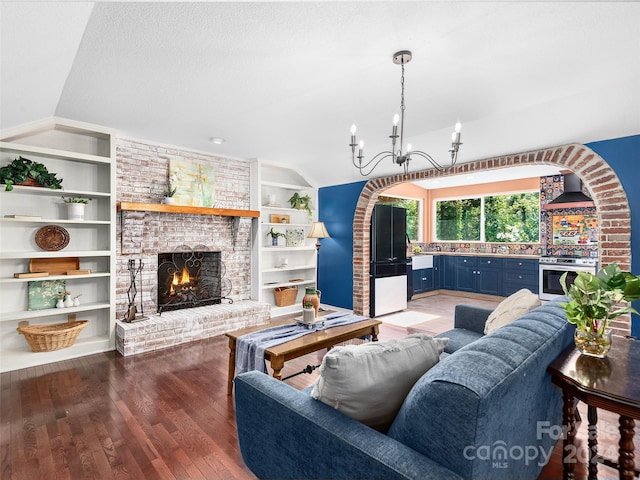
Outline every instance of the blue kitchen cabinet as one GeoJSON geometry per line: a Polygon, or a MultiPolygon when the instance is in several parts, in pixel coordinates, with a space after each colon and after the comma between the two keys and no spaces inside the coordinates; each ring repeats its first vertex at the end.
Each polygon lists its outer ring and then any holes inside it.
{"type": "Polygon", "coordinates": [[[475,273],[474,292],[484,294],[502,296],[503,284],[503,265],[502,258],[490,257],[477,257],[477,263],[475,269],[475,273]]]}
{"type": "Polygon", "coordinates": [[[455,257],[455,274],[454,278],[455,278],[454,290],[468,292],[475,292],[476,269],[477,257],[455,257]]]}
{"type": "Polygon", "coordinates": [[[537,259],[528,259],[506,258],[503,264],[503,285],[502,296],[508,296],[523,288],[528,289],[534,293],[539,294],[539,263],[537,259]]]}
{"type": "Polygon", "coordinates": [[[441,270],[440,266],[443,257],[434,254],[433,259],[433,267],[431,268],[413,269],[413,293],[415,294],[427,292],[439,289],[441,288],[441,270]]]}
{"type": "Polygon", "coordinates": [[[479,256],[433,255],[433,268],[413,270],[414,294],[441,289],[506,297],[521,289],[526,288],[537,294],[539,290],[538,279],[538,260],[527,258],[510,258],[479,256]]]}
{"type": "Polygon", "coordinates": [[[445,265],[442,273],[446,285],[442,288],[472,293],[479,293],[498,296],[502,295],[503,278],[502,265],[502,258],[494,257],[454,256],[444,257],[444,259],[451,259],[450,263],[445,260],[445,265]],[[447,279],[454,278],[454,281],[447,283],[447,279]]]}
{"type": "Polygon", "coordinates": [[[441,288],[449,290],[456,290],[456,264],[455,262],[457,257],[448,255],[444,255],[440,257],[440,274],[441,288]]]}
{"type": "Polygon", "coordinates": [[[441,270],[442,256],[436,255],[433,259],[433,290],[437,290],[441,288],[442,280],[442,268],[441,270]]]}
{"type": "Polygon", "coordinates": [[[413,283],[413,294],[416,294],[423,293],[422,281],[423,273],[424,269],[413,269],[412,273],[413,283]]]}
{"type": "Polygon", "coordinates": [[[422,268],[424,269],[413,270],[413,293],[417,294],[435,290],[434,281],[434,268],[422,268]]]}

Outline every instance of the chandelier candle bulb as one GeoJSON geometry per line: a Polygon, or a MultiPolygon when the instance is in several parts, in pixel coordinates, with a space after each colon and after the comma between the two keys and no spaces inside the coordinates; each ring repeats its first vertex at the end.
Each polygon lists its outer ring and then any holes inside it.
{"type": "Polygon", "coordinates": [[[454,143],[460,143],[461,133],[460,135],[461,126],[460,122],[457,122],[455,126],[455,131],[453,132],[452,139],[454,143]]]}

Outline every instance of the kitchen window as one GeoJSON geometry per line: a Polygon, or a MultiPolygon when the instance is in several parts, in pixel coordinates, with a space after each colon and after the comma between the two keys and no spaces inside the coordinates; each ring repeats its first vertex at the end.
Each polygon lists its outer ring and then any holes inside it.
{"type": "Polygon", "coordinates": [[[435,229],[437,241],[471,241],[501,243],[538,243],[540,215],[539,208],[539,192],[532,192],[492,195],[458,199],[441,200],[435,202],[435,229]]]}

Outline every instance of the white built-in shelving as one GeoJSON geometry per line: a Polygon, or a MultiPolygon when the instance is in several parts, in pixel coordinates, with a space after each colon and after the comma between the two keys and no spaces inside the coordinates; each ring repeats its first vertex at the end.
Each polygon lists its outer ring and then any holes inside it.
{"type": "Polygon", "coordinates": [[[116,219],[115,196],[115,138],[113,132],[102,127],[56,118],[0,132],[0,166],[6,165],[19,156],[44,164],[50,172],[62,179],[62,191],[39,187],[14,186],[14,190],[6,193],[4,185],[0,185],[0,224],[2,231],[0,248],[0,371],[7,371],[115,349],[115,233],[116,219]],[[31,324],[61,323],[73,318],[90,321],[73,346],[49,352],[32,353],[24,338],[15,331],[21,321],[31,324]],[[66,289],[74,296],[80,295],[80,306],[60,309],[52,308],[28,310],[29,283],[44,280],[64,280],[66,289]],[[76,256],[79,260],[79,268],[91,272],[77,275],[58,274],[34,278],[14,278],[14,273],[29,272],[30,259],[53,259],[76,256]],[[58,251],[44,251],[35,242],[35,233],[45,225],[58,225],[69,232],[69,245],[58,251]],[[92,199],[86,207],[85,220],[68,220],[62,196],[84,197],[92,199]],[[37,218],[5,218],[6,215],[18,215],[37,218]]]}
{"type": "Polygon", "coordinates": [[[301,303],[306,287],[314,287],[316,282],[316,258],[315,240],[307,238],[313,221],[317,219],[317,189],[297,172],[291,169],[259,160],[252,162],[252,208],[260,210],[260,218],[254,219],[252,259],[252,298],[272,304],[271,315],[276,316],[301,311],[301,303]],[[295,304],[288,306],[276,306],[274,290],[280,287],[298,287],[298,292],[295,304]],[[278,237],[278,244],[274,246],[268,232],[272,229],[276,232],[286,234],[295,230],[302,233],[302,244],[294,246],[289,244],[286,237],[278,237]],[[289,198],[295,193],[311,196],[311,214],[304,210],[290,208],[289,198]],[[278,217],[286,218],[285,223],[276,221],[278,217]]]}

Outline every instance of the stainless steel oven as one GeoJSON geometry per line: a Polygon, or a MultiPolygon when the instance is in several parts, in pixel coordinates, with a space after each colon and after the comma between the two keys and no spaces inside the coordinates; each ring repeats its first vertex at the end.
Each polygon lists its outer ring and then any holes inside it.
{"type": "Polygon", "coordinates": [[[560,296],[564,295],[560,281],[560,277],[567,271],[567,286],[572,284],[577,275],[576,271],[583,271],[589,273],[595,274],[597,270],[597,263],[595,258],[569,257],[541,257],[539,261],[539,296],[541,300],[552,300],[560,296]]]}

